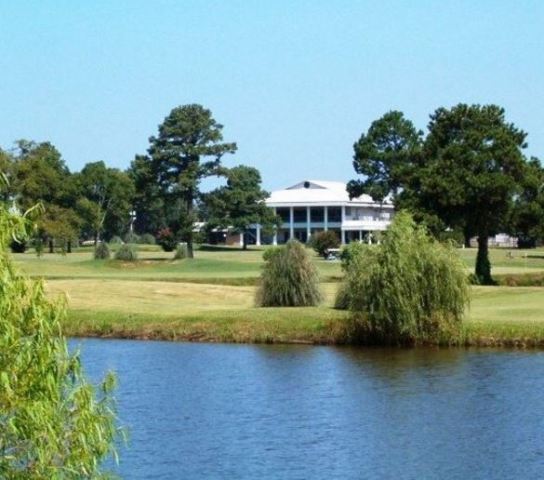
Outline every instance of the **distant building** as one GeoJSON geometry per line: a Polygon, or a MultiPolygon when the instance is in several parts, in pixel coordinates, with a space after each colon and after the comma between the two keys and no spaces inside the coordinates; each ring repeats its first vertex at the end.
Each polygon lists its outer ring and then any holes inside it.
{"type": "Polygon", "coordinates": [[[297,239],[302,242],[307,242],[313,234],[326,230],[335,231],[343,244],[353,241],[370,241],[373,232],[385,230],[389,225],[394,213],[394,208],[390,200],[383,203],[374,202],[370,196],[364,195],[350,200],[347,192],[345,183],[315,180],[306,180],[282,190],[274,191],[266,201],[267,206],[274,209],[277,215],[282,219],[282,223],[274,236],[268,239],[262,238],[260,225],[253,229],[254,240],[257,245],[264,243],[282,244],[293,238],[297,239]]]}

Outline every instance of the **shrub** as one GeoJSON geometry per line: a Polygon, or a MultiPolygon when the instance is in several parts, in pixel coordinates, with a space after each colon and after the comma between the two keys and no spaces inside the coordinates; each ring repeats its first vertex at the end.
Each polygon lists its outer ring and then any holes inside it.
{"type": "Polygon", "coordinates": [[[145,233],[140,236],[139,241],[140,244],[149,244],[154,245],[156,242],[155,238],[152,234],[148,233],[145,233]]]}
{"type": "Polygon", "coordinates": [[[178,243],[176,238],[174,234],[170,228],[164,228],[158,231],[156,243],[162,247],[164,251],[169,252],[173,251],[176,247],[178,243]]]}
{"type": "Polygon", "coordinates": [[[112,237],[109,242],[111,244],[119,245],[124,243],[122,239],[118,236],[116,235],[112,237]]]}
{"type": "Polygon", "coordinates": [[[140,236],[133,232],[128,232],[128,233],[124,235],[123,239],[124,243],[133,244],[141,243],[140,242],[140,236]]]}
{"type": "Polygon", "coordinates": [[[107,243],[103,242],[99,242],[101,243],[98,243],[94,251],[94,259],[97,260],[102,260],[109,259],[111,255],[110,250],[107,243]]]}
{"type": "Polygon", "coordinates": [[[340,240],[337,235],[334,231],[329,230],[316,233],[312,236],[309,243],[312,248],[321,256],[326,256],[327,249],[334,248],[338,248],[340,245],[340,240]]]}
{"type": "Polygon", "coordinates": [[[120,247],[115,254],[115,259],[128,262],[136,261],[138,256],[137,257],[137,252],[134,246],[129,244],[125,244],[120,246],[120,247]]]}
{"type": "Polygon", "coordinates": [[[185,244],[178,244],[178,245],[175,252],[174,257],[175,260],[185,259],[187,256],[187,245],[185,244]]]}
{"type": "Polygon", "coordinates": [[[258,289],[256,303],[261,306],[315,306],[321,301],[321,296],[318,273],[302,244],[295,240],[290,240],[285,246],[271,251],[263,268],[260,288],[258,289]]]}
{"type": "Polygon", "coordinates": [[[267,262],[275,255],[280,252],[281,252],[282,248],[283,247],[277,246],[273,246],[265,249],[262,256],[264,261],[267,262]]]}
{"type": "Polygon", "coordinates": [[[422,226],[417,226],[409,214],[399,213],[385,234],[381,245],[366,249],[363,254],[354,256],[347,272],[346,283],[349,307],[353,314],[355,333],[361,341],[372,343],[387,344],[441,343],[447,342],[459,333],[462,319],[468,300],[468,283],[463,264],[455,251],[450,245],[444,246],[433,239],[422,226]]]}
{"type": "Polygon", "coordinates": [[[48,300],[43,282],[30,281],[17,271],[5,251],[14,232],[21,236],[25,229],[23,217],[11,216],[0,204],[0,330],[0,477],[4,479],[48,479],[102,478],[100,470],[104,459],[113,452],[116,434],[111,393],[115,379],[110,376],[96,387],[86,381],[78,355],[69,353],[67,343],[61,332],[61,325],[65,318],[64,304],[48,300]]]}

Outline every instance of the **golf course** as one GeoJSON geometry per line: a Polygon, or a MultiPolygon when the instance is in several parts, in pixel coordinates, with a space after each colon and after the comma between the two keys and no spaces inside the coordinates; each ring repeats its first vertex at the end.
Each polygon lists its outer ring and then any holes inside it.
{"type": "MultiPolygon", "coordinates": [[[[263,261],[262,256],[265,247],[253,247],[246,251],[235,248],[203,246],[196,252],[195,259],[173,260],[173,254],[164,252],[154,245],[138,245],[138,261],[93,260],[92,248],[81,248],[67,255],[45,254],[39,257],[32,251],[22,254],[12,254],[16,264],[32,279],[43,279],[50,298],[66,302],[68,313],[64,329],[66,335],[189,341],[341,344],[349,342],[348,322],[349,312],[333,309],[335,294],[342,276],[340,262],[321,259],[311,252],[321,277],[324,300],[320,307],[297,308],[256,308],[254,301],[263,261]]],[[[466,314],[462,334],[456,343],[460,345],[538,347],[544,346],[544,287],[540,286],[544,277],[544,250],[491,249],[490,257],[497,286],[471,286],[471,304],[466,314]]],[[[476,249],[460,249],[459,253],[467,267],[467,276],[473,270],[476,249]]]]}

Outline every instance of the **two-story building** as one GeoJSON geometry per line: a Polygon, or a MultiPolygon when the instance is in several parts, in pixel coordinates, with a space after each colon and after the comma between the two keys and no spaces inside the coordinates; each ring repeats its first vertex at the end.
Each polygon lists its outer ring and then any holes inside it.
{"type": "MultiPolygon", "coordinates": [[[[286,242],[290,239],[295,238],[302,242],[307,242],[312,235],[320,231],[329,230],[335,231],[343,244],[353,241],[369,241],[373,232],[385,230],[390,223],[394,212],[394,206],[388,200],[382,203],[374,202],[370,196],[366,195],[350,199],[346,189],[346,184],[341,182],[307,180],[282,190],[274,191],[266,201],[267,206],[274,209],[277,215],[282,219],[282,223],[271,240],[275,244],[281,244],[286,242]]],[[[259,226],[255,228],[255,239],[257,244],[261,244],[261,232],[259,226]]]]}

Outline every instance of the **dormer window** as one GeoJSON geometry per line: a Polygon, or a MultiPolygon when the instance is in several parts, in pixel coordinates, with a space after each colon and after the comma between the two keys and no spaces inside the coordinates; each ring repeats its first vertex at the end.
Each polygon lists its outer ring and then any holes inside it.
{"type": "Polygon", "coordinates": [[[306,189],[310,188],[311,185],[309,181],[305,181],[304,184],[304,188],[306,189]]]}

